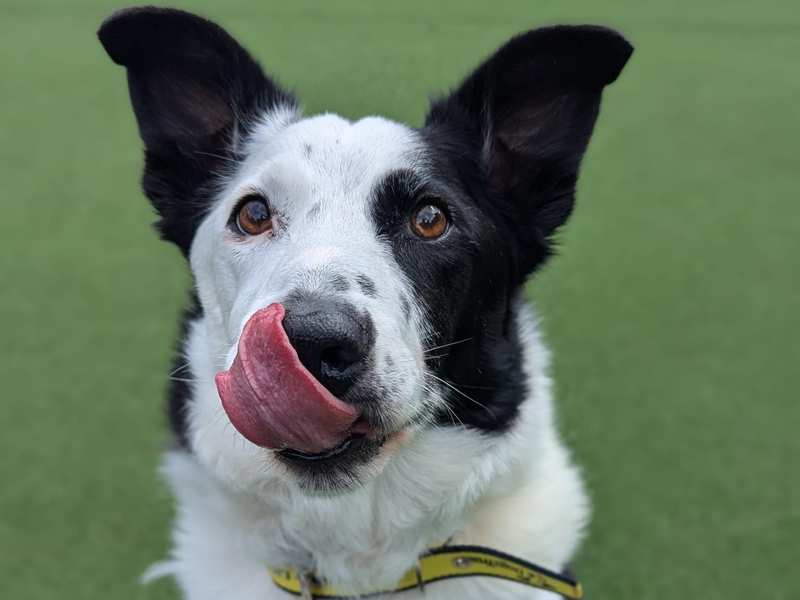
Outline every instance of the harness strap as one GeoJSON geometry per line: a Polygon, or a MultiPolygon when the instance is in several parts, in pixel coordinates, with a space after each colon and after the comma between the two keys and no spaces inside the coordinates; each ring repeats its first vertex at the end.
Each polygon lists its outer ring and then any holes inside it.
{"type": "Polygon", "coordinates": [[[311,574],[300,575],[293,569],[268,570],[276,585],[287,592],[317,599],[347,599],[356,595],[363,597],[399,592],[414,588],[424,589],[425,585],[444,579],[463,577],[486,576],[508,580],[557,593],[566,598],[573,599],[582,599],[582,586],[571,578],[557,574],[534,564],[498,551],[478,546],[463,545],[433,548],[420,558],[418,567],[408,571],[395,588],[354,593],[349,593],[320,581],[311,574]]]}

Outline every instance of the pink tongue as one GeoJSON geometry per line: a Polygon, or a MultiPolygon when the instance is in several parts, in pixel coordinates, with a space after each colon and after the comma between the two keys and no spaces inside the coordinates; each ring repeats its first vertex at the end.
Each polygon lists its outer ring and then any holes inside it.
{"type": "Polygon", "coordinates": [[[307,453],[319,453],[336,447],[348,436],[360,414],[354,407],[336,398],[302,365],[282,326],[285,310],[281,304],[274,303],[255,313],[246,324],[239,342],[238,352],[230,370],[216,374],[215,380],[223,407],[235,428],[252,443],[273,450],[292,449],[307,453]]]}

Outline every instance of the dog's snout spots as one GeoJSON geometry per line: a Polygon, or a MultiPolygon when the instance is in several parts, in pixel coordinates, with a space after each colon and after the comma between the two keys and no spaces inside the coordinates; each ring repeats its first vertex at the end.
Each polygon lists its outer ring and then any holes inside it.
{"type": "Polygon", "coordinates": [[[393,369],[394,367],[394,361],[391,356],[391,355],[387,353],[384,358],[384,361],[386,365],[387,369],[393,369]]]}
{"type": "Polygon", "coordinates": [[[338,292],[345,292],[349,290],[351,286],[349,281],[343,276],[339,274],[332,275],[331,282],[334,290],[338,292]]]}
{"type": "Polygon", "coordinates": [[[307,213],[307,219],[311,222],[315,221],[320,213],[321,207],[320,203],[315,203],[307,213]]]}
{"type": "Polygon", "coordinates": [[[371,298],[376,298],[378,294],[377,286],[373,280],[365,275],[360,274],[355,278],[363,294],[371,298]]]}

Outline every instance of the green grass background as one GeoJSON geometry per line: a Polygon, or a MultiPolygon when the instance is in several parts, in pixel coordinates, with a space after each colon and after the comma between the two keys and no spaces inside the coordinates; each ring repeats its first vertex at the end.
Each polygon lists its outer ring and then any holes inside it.
{"type": "MultiPolygon", "coordinates": [[[[374,112],[419,125],[428,95],[445,89],[514,32],[541,24],[593,22],[618,27],[638,48],[620,80],[609,91],[583,170],[577,213],[562,236],[562,254],[530,284],[554,351],[563,430],[585,472],[596,507],[590,536],[575,563],[591,599],[788,600],[800,597],[800,236],[800,4],[793,1],[626,0],[555,2],[375,2],[347,1],[183,0],[174,3],[216,18],[257,55],[269,71],[299,91],[309,112],[332,111],[354,118],[374,112]]],[[[149,227],[154,215],[138,189],[140,148],[122,71],[108,60],[93,34],[102,19],[121,3],[97,0],[0,0],[0,427],[0,597],[10,599],[164,599],[177,597],[168,581],[142,589],[137,575],[166,552],[171,502],[155,471],[165,434],[161,409],[171,344],[188,281],[179,252],[157,241],[149,227]]]]}

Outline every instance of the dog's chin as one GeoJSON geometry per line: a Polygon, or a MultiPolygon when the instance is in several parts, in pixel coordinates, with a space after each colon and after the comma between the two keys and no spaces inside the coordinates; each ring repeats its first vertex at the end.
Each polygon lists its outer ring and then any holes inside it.
{"type": "Polygon", "coordinates": [[[350,436],[334,449],[318,454],[307,454],[291,450],[286,450],[272,453],[277,464],[288,477],[303,493],[313,496],[335,496],[352,492],[382,472],[385,467],[410,435],[408,427],[383,437],[360,435],[350,436]]]}

